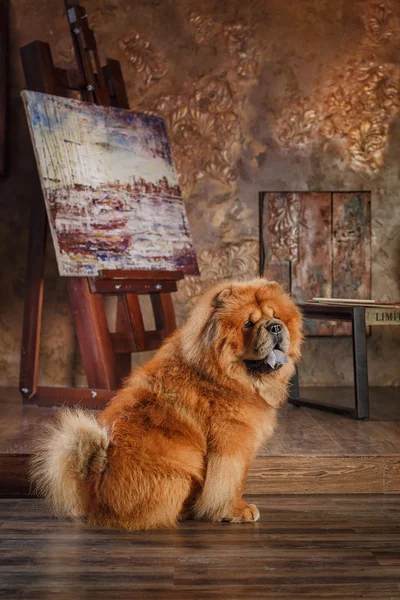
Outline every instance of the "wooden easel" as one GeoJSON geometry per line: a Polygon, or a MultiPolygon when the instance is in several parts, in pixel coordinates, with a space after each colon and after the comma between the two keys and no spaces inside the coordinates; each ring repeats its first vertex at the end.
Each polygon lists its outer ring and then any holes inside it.
{"type": "MultiPolygon", "coordinates": [[[[171,295],[177,289],[176,282],[183,278],[183,273],[176,271],[103,271],[97,278],[73,277],[67,279],[68,291],[84,367],[89,387],[85,389],[38,386],[39,352],[43,298],[45,242],[47,227],[47,217],[43,198],[33,198],[26,282],[20,375],[20,389],[24,402],[47,406],[80,403],[89,406],[103,406],[112,396],[123,378],[130,373],[131,353],[157,348],[164,338],[176,328],[175,318],[171,295]],[[152,331],[145,331],[138,294],[150,294],[156,329],[152,331]],[[116,332],[110,333],[107,322],[103,298],[104,294],[117,295],[116,332]]],[[[73,0],[65,3],[76,56],[77,68],[69,70],[54,67],[49,44],[37,41],[20,48],[27,89],[34,91],[61,96],[70,96],[72,90],[78,91],[82,100],[108,106],[129,108],[127,96],[119,62],[108,58],[105,66],[101,67],[93,32],[89,27],[85,9],[73,0]]]]}

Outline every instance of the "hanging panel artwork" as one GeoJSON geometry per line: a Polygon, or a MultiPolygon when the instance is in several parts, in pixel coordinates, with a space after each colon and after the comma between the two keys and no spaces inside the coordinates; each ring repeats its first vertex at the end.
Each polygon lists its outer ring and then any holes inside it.
{"type": "Polygon", "coordinates": [[[266,270],[265,275],[272,279],[279,280],[289,289],[291,278],[291,264],[297,260],[298,256],[298,233],[300,202],[300,194],[292,193],[270,193],[266,202],[264,202],[264,210],[262,216],[262,226],[268,238],[268,244],[264,246],[266,255],[266,270]]]}
{"type": "MultiPolygon", "coordinates": [[[[366,266],[371,264],[371,229],[370,194],[366,192],[359,192],[355,193],[333,193],[332,206],[333,229],[332,244],[333,259],[332,268],[333,286],[332,297],[370,298],[371,290],[371,279],[370,270],[366,270],[366,266]]],[[[350,325],[346,323],[337,323],[336,328],[337,334],[346,333],[350,330],[350,325]]]]}
{"type": "MultiPolygon", "coordinates": [[[[304,302],[315,297],[370,298],[371,290],[371,238],[370,227],[371,217],[369,192],[345,192],[341,193],[321,192],[311,193],[265,192],[262,197],[260,218],[262,242],[265,259],[263,267],[264,276],[280,281],[298,302],[304,302]]],[[[324,336],[337,335],[349,335],[352,327],[347,323],[336,323],[306,319],[306,331],[308,335],[324,336]]]]}
{"type": "MultiPolygon", "coordinates": [[[[332,288],[332,247],[330,234],[327,237],[327,231],[331,232],[331,193],[301,193],[300,200],[298,250],[298,260],[292,263],[291,292],[298,302],[304,302],[312,297],[319,296],[331,296],[332,288]]],[[[333,328],[331,323],[309,319],[306,323],[307,330],[310,335],[333,335],[333,328]]]]}

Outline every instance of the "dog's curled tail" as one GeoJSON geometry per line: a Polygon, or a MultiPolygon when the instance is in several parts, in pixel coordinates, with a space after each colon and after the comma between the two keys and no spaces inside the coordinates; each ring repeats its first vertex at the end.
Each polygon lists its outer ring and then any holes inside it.
{"type": "Polygon", "coordinates": [[[80,409],[62,409],[55,420],[44,424],[42,434],[37,443],[30,465],[30,475],[35,491],[49,500],[58,515],[77,517],[84,516],[89,497],[89,484],[88,480],[90,475],[100,476],[107,464],[107,451],[109,444],[109,437],[106,429],[101,427],[94,416],[80,409]]]}

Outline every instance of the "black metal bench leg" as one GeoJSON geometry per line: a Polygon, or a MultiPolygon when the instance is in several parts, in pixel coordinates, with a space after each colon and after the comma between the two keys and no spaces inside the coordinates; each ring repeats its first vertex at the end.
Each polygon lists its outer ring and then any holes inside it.
{"type": "Polygon", "coordinates": [[[358,419],[364,419],[369,418],[369,401],[368,378],[367,345],[365,318],[365,307],[354,307],[352,327],[353,347],[354,380],[355,396],[355,417],[358,419]]]}
{"type": "Polygon", "coordinates": [[[295,399],[300,398],[299,377],[298,367],[296,365],[295,373],[291,379],[290,382],[290,387],[289,396],[291,399],[295,399]]]}

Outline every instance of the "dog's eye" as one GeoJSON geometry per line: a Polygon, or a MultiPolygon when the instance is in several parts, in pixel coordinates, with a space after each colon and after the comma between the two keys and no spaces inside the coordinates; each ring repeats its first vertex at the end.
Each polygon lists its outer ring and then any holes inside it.
{"type": "Polygon", "coordinates": [[[254,323],[250,320],[248,320],[244,325],[245,328],[250,328],[254,326],[254,323]]]}

